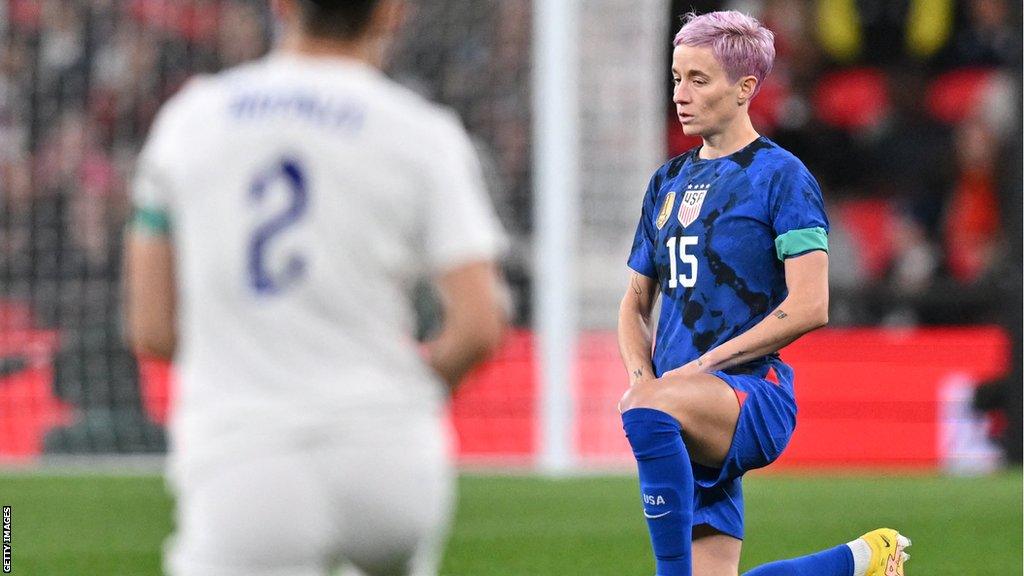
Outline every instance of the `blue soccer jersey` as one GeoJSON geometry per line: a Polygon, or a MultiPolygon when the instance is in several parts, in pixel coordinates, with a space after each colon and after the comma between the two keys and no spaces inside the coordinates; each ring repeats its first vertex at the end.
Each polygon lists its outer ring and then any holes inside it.
{"type": "MultiPolygon", "coordinates": [[[[827,250],[828,221],[824,209],[820,187],[800,160],[764,136],[737,152],[719,159],[699,159],[697,147],[667,162],[654,174],[648,187],[628,264],[636,272],[658,280],[663,298],[652,363],[657,377],[688,362],[756,325],[781,303],[787,294],[784,272],[784,259],[815,250],[827,250]]],[[[764,375],[768,371],[768,356],[726,371],[764,375]]]]}

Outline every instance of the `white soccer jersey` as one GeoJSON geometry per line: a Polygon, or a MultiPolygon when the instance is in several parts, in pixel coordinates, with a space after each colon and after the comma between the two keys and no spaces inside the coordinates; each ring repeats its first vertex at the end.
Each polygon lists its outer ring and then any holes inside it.
{"type": "Polygon", "coordinates": [[[321,433],[324,427],[371,412],[436,411],[443,403],[444,389],[422,358],[412,336],[415,320],[409,293],[417,279],[471,261],[494,260],[504,239],[484,192],[479,165],[466,134],[454,116],[390,81],[374,68],[349,60],[278,54],[189,84],[161,111],[141,156],[133,190],[135,206],[145,216],[169,219],[177,259],[179,351],[177,359],[178,395],[172,427],[176,449],[198,458],[254,449],[279,437],[321,433]]]}

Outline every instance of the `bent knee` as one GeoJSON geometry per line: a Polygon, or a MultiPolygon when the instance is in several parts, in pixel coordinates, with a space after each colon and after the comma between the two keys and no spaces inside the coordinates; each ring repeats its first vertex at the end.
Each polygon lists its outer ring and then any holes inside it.
{"type": "Polygon", "coordinates": [[[628,410],[636,408],[650,408],[664,411],[667,407],[663,399],[664,395],[660,385],[664,383],[659,379],[639,382],[627,390],[621,398],[618,404],[619,412],[622,413],[628,410]]]}
{"type": "Polygon", "coordinates": [[[708,410],[709,388],[697,385],[700,383],[684,378],[675,377],[670,379],[662,378],[639,382],[626,391],[618,403],[620,413],[636,408],[648,408],[668,413],[681,422],[700,419],[702,412],[708,410]]]}

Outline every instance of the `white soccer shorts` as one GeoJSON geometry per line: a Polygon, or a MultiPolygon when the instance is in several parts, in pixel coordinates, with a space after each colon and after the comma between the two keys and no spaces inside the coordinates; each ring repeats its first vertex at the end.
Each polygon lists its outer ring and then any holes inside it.
{"type": "Polygon", "coordinates": [[[360,429],[356,434],[344,433],[338,439],[290,453],[269,454],[244,461],[236,460],[203,474],[193,486],[178,486],[177,532],[166,544],[165,570],[173,576],[327,576],[339,568],[369,576],[436,576],[454,502],[454,472],[450,457],[448,425],[439,416],[404,419],[401,426],[388,426],[384,430],[360,429]]]}

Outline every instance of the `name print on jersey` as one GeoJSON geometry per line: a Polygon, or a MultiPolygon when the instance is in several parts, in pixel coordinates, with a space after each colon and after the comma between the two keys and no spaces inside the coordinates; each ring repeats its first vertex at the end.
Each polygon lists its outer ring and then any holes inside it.
{"type": "Polygon", "coordinates": [[[273,118],[299,120],[325,128],[340,129],[350,132],[356,132],[364,126],[366,113],[364,106],[355,102],[330,100],[312,93],[259,93],[255,92],[236,95],[229,104],[230,113],[235,119],[245,121],[265,120],[273,118]]]}
{"type": "Polygon", "coordinates": [[[684,228],[690,225],[696,220],[700,213],[702,205],[711,185],[709,184],[689,184],[683,195],[677,217],[680,223],[684,228]]]}

